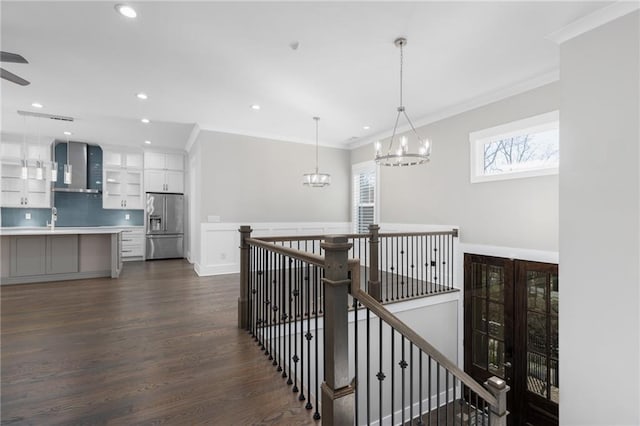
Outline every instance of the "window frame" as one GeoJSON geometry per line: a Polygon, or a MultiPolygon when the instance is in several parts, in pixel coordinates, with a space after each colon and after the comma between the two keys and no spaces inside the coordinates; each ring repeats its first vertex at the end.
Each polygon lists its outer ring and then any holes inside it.
{"type": "Polygon", "coordinates": [[[536,133],[553,129],[559,129],[559,110],[549,112],[519,120],[514,121],[501,125],[469,133],[470,151],[470,183],[479,183],[541,176],[543,176],[559,174],[559,163],[549,167],[539,167],[522,170],[505,172],[487,175],[483,174],[484,166],[484,146],[487,142],[529,133],[536,133]]]}
{"type": "Polygon", "coordinates": [[[357,208],[359,205],[356,201],[356,196],[355,177],[364,172],[372,172],[375,174],[374,197],[374,210],[373,223],[377,224],[379,220],[380,196],[380,167],[373,161],[367,161],[363,162],[357,163],[351,165],[351,185],[350,204],[351,226],[354,233],[358,233],[357,208]]]}

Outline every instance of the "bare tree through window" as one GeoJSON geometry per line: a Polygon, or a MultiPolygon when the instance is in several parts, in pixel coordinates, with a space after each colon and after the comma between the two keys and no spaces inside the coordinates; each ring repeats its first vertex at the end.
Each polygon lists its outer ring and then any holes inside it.
{"type": "Polygon", "coordinates": [[[518,135],[497,140],[484,144],[484,174],[492,174],[499,173],[521,169],[524,167],[542,167],[557,164],[559,156],[557,130],[553,130],[539,133],[518,135]]]}

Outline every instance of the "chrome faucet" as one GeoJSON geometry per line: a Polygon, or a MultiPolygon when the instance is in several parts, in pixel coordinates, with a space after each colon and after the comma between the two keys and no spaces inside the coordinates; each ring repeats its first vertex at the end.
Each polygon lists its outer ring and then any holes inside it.
{"type": "Polygon", "coordinates": [[[52,207],[51,212],[51,222],[46,224],[51,226],[51,230],[54,231],[55,229],[55,223],[57,220],[57,209],[56,207],[52,207]]]}

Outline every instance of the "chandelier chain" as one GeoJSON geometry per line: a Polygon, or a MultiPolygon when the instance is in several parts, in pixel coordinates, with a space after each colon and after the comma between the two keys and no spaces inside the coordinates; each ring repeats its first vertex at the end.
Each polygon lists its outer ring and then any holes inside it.
{"type": "Polygon", "coordinates": [[[404,107],[403,106],[403,43],[401,43],[400,46],[400,108],[404,107]]]}

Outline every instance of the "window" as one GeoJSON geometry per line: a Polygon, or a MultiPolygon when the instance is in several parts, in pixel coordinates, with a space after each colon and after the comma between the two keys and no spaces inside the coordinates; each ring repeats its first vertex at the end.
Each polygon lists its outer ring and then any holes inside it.
{"type": "Polygon", "coordinates": [[[352,222],[356,233],[366,233],[370,224],[374,224],[377,218],[377,168],[374,162],[367,162],[357,164],[352,166],[352,222]]]}
{"type": "Polygon", "coordinates": [[[558,174],[559,156],[559,116],[558,111],[552,112],[509,123],[499,126],[475,132],[470,134],[471,153],[471,182],[475,183],[498,180],[558,174]]]}

